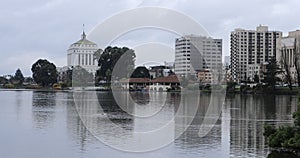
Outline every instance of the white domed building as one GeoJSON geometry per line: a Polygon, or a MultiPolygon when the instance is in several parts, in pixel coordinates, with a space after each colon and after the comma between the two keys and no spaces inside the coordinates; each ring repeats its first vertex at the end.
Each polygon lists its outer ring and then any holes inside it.
{"type": "Polygon", "coordinates": [[[94,76],[96,72],[99,67],[98,66],[98,62],[95,58],[94,60],[94,52],[98,50],[98,46],[95,43],[88,40],[87,40],[85,32],[83,31],[82,35],[80,40],[70,45],[69,49],[67,51],[67,63],[68,67],[74,67],[79,65],[80,66],[88,71],[88,72],[93,73],[94,76]]]}

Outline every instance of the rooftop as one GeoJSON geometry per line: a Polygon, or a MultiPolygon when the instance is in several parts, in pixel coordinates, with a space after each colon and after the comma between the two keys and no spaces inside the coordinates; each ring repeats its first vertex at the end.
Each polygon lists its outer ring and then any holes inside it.
{"type": "Polygon", "coordinates": [[[87,40],[85,32],[83,30],[82,36],[81,34],[81,39],[78,41],[72,44],[77,44],[81,45],[85,44],[86,45],[96,45],[96,43],[92,42],[88,40],[87,40]]]}

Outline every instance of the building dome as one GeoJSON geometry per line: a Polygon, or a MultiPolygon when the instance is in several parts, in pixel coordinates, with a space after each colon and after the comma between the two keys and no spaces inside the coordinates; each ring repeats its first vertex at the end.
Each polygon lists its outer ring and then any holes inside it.
{"type": "Polygon", "coordinates": [[[74,43],[70,45],[69,49],[67,51],[67,62],[68,66],[74,67],[76,66],[80,66],[90,72],[94,74],[98,68],[98,62],[95,58],[94,56],[94,52],[98,50],[98,48],[97,44],[93,42],[88,40],[84,31],[83,32],[81,36],[81,39],[74,43]]]}
{"type": "Polygon", "coordinates": [[[87,40],[85,32],[83,30],[82,36],[81,34],[81,39],[78,41],[72,44],[70,47],[87,46],[88,48],[88,46],[97,47],[97,44],[91,41],[87,40]]]}

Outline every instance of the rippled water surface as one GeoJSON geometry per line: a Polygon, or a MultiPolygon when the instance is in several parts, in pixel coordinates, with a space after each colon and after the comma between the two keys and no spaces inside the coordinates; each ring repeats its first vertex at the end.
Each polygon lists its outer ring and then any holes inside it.
{"type": "MultiPolygon", "coordinates": [[[[176,138],[175,141],[162,148],[149,152],[134,153],[117,150],[96,139],[102,137],[107,141],[118,146],[135,146],[135,143],[128,144],[125,140],[133,137],[132,132],[145,132],[157,129],[172,120],[179,107],[179,103],[183,100],[183,113],[173,120],[174,126],[179,126],[190,120],[190,114],[193,102],[191,99],[178,93],[133,93],[129,95],[137,104],[133,107],[118,107],[111,94],[107,92],[96,92],[92,95],[88,92],[79,93],[79,98],[86,101],[78,102],[78,95],[71,92],[49,92],[27,91],[0,91],[1,102],[0,107],[0,158],[17,158],[21,157],[32,158],[81,158],[116,157],[120,158],[139,157],[148,158],[161,157],[196,158],[205,157],[209,158],[220,157],[267,157],[270,153],[263,136],[263,128],[267,123],[278,126],[292,123],[291,117],[296,108],[297,96],[273,95],[228,95],[224,104],[219,106],[222,112],[216,123],[205,137],[200,138],[198,134],[200,126],[205,116],[210,100],[210,94],[202,94],[198,96],[199,105],[191,124],[181,136],[176,139],[177,132],[176,128],[170,130],[168,134],[159,136],[163,139],[167,136],[176,138]],[[116,131],[110,131],[110,125],[107,119],[124,130],[116,131]],[[91,102],[100,103],[102,107],[100,113],[98,108],[90,106],[91,102]],[[147,116],[146,118],[140,117],[134,117],[124,111],[137,115],[147,116]],[[86,118],[79,117],[80,114],[86,118]],[[112,139],[116,137],[121,139],[112,139]]],[[[123,99],[129,97],[125,95],[123,99]]]]}

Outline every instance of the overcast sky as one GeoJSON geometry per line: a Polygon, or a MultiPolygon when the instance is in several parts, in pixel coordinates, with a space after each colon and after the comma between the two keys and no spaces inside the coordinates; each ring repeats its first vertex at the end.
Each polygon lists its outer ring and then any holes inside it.
{"type": "MultiPolygon", "coordinates": [[[[70,44],[80,39],[80,35],[82,31],[82,25],[84,22],[86,33],[90,32],[95,26],[113,15],[122,11],[139,7],[150,6],[157,6],[176,10],[191,17],[203,26],[213,38],[223,38],[223,55],[229,55],[229,33],[236,28],[254,29],[258,24],[268,25],[270,30],[278,30],[286,33],[293,30],[300,29],[300,22],[299,18],[300,12],[300,0],[253,0],[249,1],[233,0],[210,0],[206,1],[198,0],[108,0],[80,0],[82,1],[68,0],[10,0],[1,2],[0,17],[0,40],[1,46],[0,71],[0,75],[9,74],[14,74],[16,69],[20,68],[25,75],[31,75],[30,67],[38,58],[45,58],[59,66],[66,66],[66,51],[70,44]]],[[[140,39],[132,33],[132,36],[128,36],[118,39],[117,45],[131,46],[132,41],[140,39]]],[[[155,42],[155,36],[153,36],[153,30],[149,30],[149,36],[143,36],[143,38],[151,38],[151,42],[155,42]]],[[[167,38],[166,44],[172,46],[174,41],[167,38]]]]}

